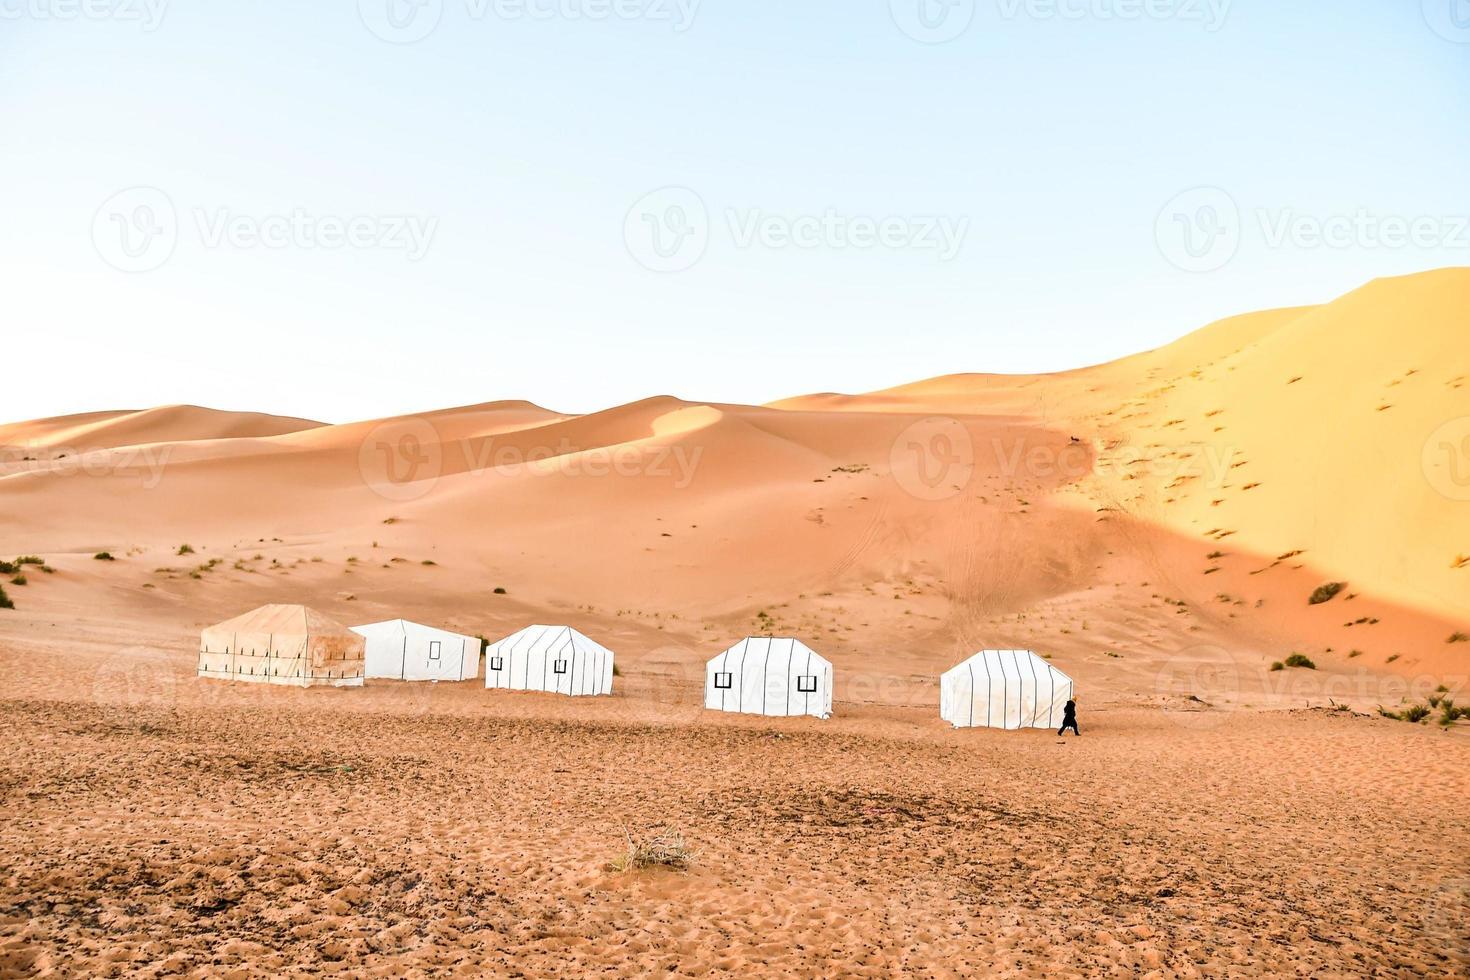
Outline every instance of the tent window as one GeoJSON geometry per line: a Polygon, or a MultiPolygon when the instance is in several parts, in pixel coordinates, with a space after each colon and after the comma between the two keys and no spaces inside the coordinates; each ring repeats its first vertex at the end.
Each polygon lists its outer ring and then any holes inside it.
{"type": "Polygon", "coordinates": [[[815,693],[817,690],[817,679],[816,675],[799,675],[797,679],[797,689],[799,693],[815,693]]]}
{"type": "Polygon", "coordinates": [[[567,660],[555,660],[553,663],[553,672],[557,674],[565,674],[567,671],[567,660]]]}
{"type": "Polygon", "coordinates": [[[441,641],[431,641],[429,645],[429,652],[428,659],[436,661],[441,659],[441,641]]]}
{"type": "Polygon", "coordinates": [[[714,685],[716,689],[732,689],[733,676],[731,672],[716,672],[715,676],[714,685]]]}
{"type": "Polygon", "coordinates": [[[490,658],[489,669],[493,671],[499,671],[503,669],[503,657],[499,656],[494,656],[490,658]]]}

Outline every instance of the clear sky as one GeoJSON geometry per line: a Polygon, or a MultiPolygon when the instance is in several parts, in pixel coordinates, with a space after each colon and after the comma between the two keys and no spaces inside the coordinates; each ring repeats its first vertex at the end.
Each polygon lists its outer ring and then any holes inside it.
{"type": "Polygon", "coordinates": [[[815,390],[863,391],[950,372],[1063,370],[1153,347],[1234,311],[1325,301],[1372,278],[1470,261],[1470,0],[526,0],[172,0],[0,0],[0,280],[8,419],[183,402],[345,421],[508,397],[584,412],[663,392],[697,400],[759,402],[815,390]]]}

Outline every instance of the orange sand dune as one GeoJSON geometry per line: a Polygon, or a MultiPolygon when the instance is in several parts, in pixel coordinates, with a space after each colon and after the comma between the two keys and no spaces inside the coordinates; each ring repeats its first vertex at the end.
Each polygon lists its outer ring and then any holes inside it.
{"type": "Polygon", "coordinates": [[[817,394],[754,407],[656,397],[581,416],[505,401],[338,425],[180,407],[0,425],[0,472],[0,553],[41,556],[3,584],[17,608],[0,611],[0,729],[15,747],[0,765],[0,976],[290,973],[896,976],[1454,974],[1468,963],[1464,723],[1430,727],[1371,716],[1443,696],[1470,698],[1470,269],[1374,282],[1329,304],[1228,318],[1156,351],[1052,376],[951,375],[864,395],[817,394]],[[374,683],[354,692],[257,690],[194,678],[199,629],[265,603],[306,603],[345,625],[404,617],[494,639],[534,622],[568,622],[616,650],[621,673],[611,699],[506,698],[479,685],[374,683]],[[939,672],[982,646],[1036,648],[1078,682],[1085,737],[947,730],[937,718],[939,672]],[[704,660],[750,632],[799,635],[835,665],[832,721],[711,718],[699,708],[704,660]],[[700,852],[690,875],[609,871],[623,835],[675,821],[700,852]],[[1295,651],[1317,666],[1272,670],[1295,651]],[[1344,583],[1326,602],[1307,601],[1325,583],[1344,583]]]}
{"type": "Polygon", "coordinates": [[[322,425],[315,421],[246,412],[228,412],[188,405],[174,405],[138,411],[101,412],[43,419],[0,426],[0,446],[20,450],[35,450],[37,456],[50,457],[58,450],[80,452],[136,445],[270,436],[309,429],[322,425]]]}

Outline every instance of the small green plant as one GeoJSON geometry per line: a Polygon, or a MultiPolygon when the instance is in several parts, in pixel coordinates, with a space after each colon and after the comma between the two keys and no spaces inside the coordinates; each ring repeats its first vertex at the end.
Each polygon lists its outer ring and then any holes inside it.
{"type": "Polygon", "coordinates": [[[0,574],[12,574],[17,570],[17,566],[13,563],[8,561],[0,561],[0,574]]]}
{"type": "Polygon", "coordinates": [[[33,555],[24,555],[15,559],[14,565],[18,567],[26,565],[45,566],[45,561],[41,557],[33,555]]]}
{"type": "Polygon", "coordinates": [[[1396,653],[1386,658],[1385,663],[1392,663],[1400,659],[1401,655],[1396,653]]]}
{"type": "Polygon", "coordinates": [[[1404,720],[1413,723],[1419,723],[1431,713],[1431,709],[1427,705],[1415,704],[1406,708],[1399,716],[1404,720]]]}
{"type": "Polygon", "coordinates": [[[1296,668],[1311,669],[1316,670],[1316,665],[1312,660],[1306,656],[1300,653],[1293,653],[1285,659],[1285,666],[1296,668]]]}
{"type": "Polygon", "coordinates": [[[1470,634],[1459,631],[1452,633],[1446,642],[1451,644],[1461,642],[1465,642],[1470,641],[1470,634]]]}
{"type": "Polygon", "coordinates": [[[1363,651],[1357,649],[1353,649],[1348,653],[1349,658],[1356,658],[1362,655],[1363,651]]]}
{"type": "Polygon", "coordinates": [[[1319,604],[1329,601],[1337,595],[1346,587],[1347,583],[1343,582],[1330,582],[1319,586],[1313,591],[1308,600],[1309,604],[1319,604]]]}
{"type": "Polygon", "coordinates": [[[15,607],[12,601],[8,596],[2,586],[0,586],[0,609],[14,609],[15,607]]]}
{"type": "Polygon", "coordinates": [[[493,594],[499,595],[503,595],[507,594],[507,590],[503,587],[495,587],[493,590],[493,594]]]}
{"type": "Polygon", "coordinates": [[[438,564],[435,561],[426,559],[421,562],[421,565],[426,566],[434,566],[438,564]]]}
{"type": "Polygon", "coordinates": [[[193,554],[194,550],[192,546],[186,543],[180,545],[175,554],[180,556],[184,555],[193,554]]]}
{"type": "Polygon", "coordinates": [[[1272,672],[1280,671],[1284,670],[1284,664],[1280,661],[1276,661],[1271,664],[1269,670],[1272,672]]]}
{"type": "Polygon", "coordinates": [[[114,557],[110,552],[102,551],[94,554],[94,560],[105,561],[115,561],[114,557]]]}
{"type": "Polygon", "coordinates": [[[18,573],[11,578],[10,580],[13,585],[24,586],[28,584],[28,579],[24,573],[18,573]]]}

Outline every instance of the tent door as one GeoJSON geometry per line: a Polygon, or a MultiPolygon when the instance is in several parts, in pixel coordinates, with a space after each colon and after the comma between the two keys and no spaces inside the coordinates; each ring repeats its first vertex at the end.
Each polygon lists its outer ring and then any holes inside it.
{"type": "Polygon", "coordinates": [[[430,641],[429,646],[428,658],[430,662],[437,662],[441,660],[441,641],[430,641]]]}

